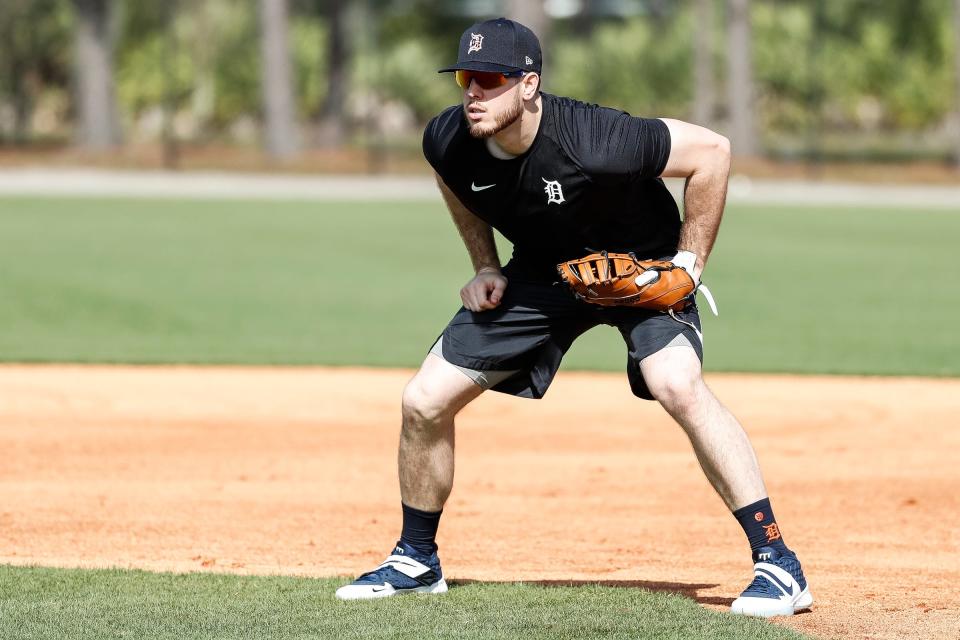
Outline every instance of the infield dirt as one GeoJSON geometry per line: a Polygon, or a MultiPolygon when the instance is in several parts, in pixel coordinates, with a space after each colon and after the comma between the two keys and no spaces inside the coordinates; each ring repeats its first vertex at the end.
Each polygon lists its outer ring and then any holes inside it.
{"type": "MultiPolygon", "coordinates": [[[[0,368],[0,488],[0,563],[65,567],[113,567],[254,574],[351,575],[380,563],[400,529],[395,462],[400,392],[412,371],[314,368],[220,368],[61,366],[4,366],[0,368]]],[[[441,526],[439,541],[446,574],[456,581],[541,581],[548,584],[600,583],[678,592],[712,609],[724,610],[752,576],[748,551],[738,526],[702,476],[683,433],[656,404],[633,399],[623,375],[561,372],[546,398],[537,402],[488,393],[466,409],[458,420],[457,482],[441,526]]],[[[758,451],[784,538],[800,554],[816,601],[812,611],[776,622],[814,635],[841,638],[960,638],[960,380],[732,375],[708,375],[708,382],[744,423],[758,451]]]]}

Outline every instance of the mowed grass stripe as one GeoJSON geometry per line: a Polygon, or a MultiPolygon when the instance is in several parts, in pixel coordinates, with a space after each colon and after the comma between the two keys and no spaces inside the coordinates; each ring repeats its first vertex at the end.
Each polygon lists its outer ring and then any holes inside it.
{"type": "Polygon", "coordinates": [[[117,638],[196,640],[242,638],[272,639],[447,638],[460,640],[590,638],[618,639],[655,638],[685,640],[710,639],[802,639],[801,635],[768,622],[709,611],[683,596],[636,589],[595,586],[547,587],[525,584],[472,583],[454,587],[442,597],[409,596],[373,602],[342,603],[333,598],[333,591],[346,580],[284,577],[246,577],[210,574],[170,574],[112,570],[65,570],[38,568],[0,567],[0,637],[21,640],[61,637],[75,640],[117,638]]]}
{"type": "MultiPolygon", "coordinates": [[[[0,360],[31,362],[217,363],[415,366],[460,304],[459,289],[470,276],[469,259],[440,201],[418,203],[174,201],[78,199],[1,198],[0,209],[0,360]]],[[[711,318],[702,302],[706,340],[706,365],[709,370],[908,375],[960,375],[960,268],[953,256],[960,233],[960,212],[810,207],[729,207],[705,278],[718,299],[721,317],[711,318]]],[[[574,345],[565,367],[620,371],[627,360],[618,331],[600,326],[574,345]]]]}

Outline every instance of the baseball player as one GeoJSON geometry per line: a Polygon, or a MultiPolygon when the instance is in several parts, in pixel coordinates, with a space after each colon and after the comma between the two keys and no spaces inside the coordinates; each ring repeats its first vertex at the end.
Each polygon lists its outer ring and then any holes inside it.
{"type": "Polygon", "coordinates": [[[340,599],[373,599],[408,592],[441,593],[447,590],[435,543],[441,513],[452,487],[454,472],[454,417],[486,389],[528,398],[542,398],[573,340],[599,323],[618,328],[628,351],[627,375],[634,395],[659,402],[686,432],[705,475],[740,524],[751,546],[755,578],[732,604],[732,612],[758,616],[791,615],[813,603],[798,557],[786,545],[770,504],[754,450],[738,421],[717,399],[701,378],[703,344],[698,310],[691,298],[678,310],[592,304],[558,279],[558,265],[591,252],[621,252],[637,259],[666,259],[666,264],[696,285],[711,252],[724,208],[730,160],[729,140],[707,129],[676,120],[633,117],[627,113],[541,92],[541,49],[536,35],[523,25],[501,18],[473,24],[461,37],[457,63],[439,72],[453,72],[462,92],[462,104],[448,108],[430,121],[423,136],[423,152],[437,174],[437,183],[470,256],[475,274],[460,291],[463,305],[444,330],[403,392],[399,463],[403,524],[399,541],[383,564],[336,591],[340,599]],[[683,220],[661,177],[685,177],[683,220]],[[494,241],[493,227],[513,243],[513,257],[502,266],[494,241]]]}

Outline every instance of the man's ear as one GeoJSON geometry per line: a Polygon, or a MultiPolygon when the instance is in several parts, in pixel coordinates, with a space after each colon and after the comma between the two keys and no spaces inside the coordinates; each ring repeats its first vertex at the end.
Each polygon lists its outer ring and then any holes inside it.
{"type": "Polygon", "coordinates": [[[539,92],[540,80],[539,74],[532,72],[527,74],[521,79],[523,96],[523,100],[530,100],[535,98],[539,92]]]}

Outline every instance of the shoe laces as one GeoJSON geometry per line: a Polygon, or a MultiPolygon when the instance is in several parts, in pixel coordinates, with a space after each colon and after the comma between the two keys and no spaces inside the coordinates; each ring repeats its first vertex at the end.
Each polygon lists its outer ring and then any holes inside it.
{"type": "Polygon", "coordinates": [[[767,578],[759,573],[743,592],[744,594],[751,593],[759,593],[776,598],[782,595],[781,591],[767,578]]]}

